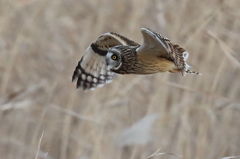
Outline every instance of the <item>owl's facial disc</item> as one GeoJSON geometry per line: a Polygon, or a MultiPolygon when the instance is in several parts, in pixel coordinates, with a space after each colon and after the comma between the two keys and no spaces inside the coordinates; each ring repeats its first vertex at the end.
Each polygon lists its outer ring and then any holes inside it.
{"type": "Polygon", "coordinates": [[[121,53],[119,52],[120,51],[114,48],[113,48],[109,49],[109,50],[106,56],[106,63],[109,69],[113,70],[117,70],[121,67],[122,63],[122,60],[121,53]]]}

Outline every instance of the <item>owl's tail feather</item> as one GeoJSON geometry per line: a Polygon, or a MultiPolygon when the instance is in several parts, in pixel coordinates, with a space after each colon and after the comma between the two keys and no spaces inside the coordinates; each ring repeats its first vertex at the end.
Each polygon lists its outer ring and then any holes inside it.
{"type": "Polygon", "coordinates": [[[202,75],[201,73],[194,71],[188,69],[185,73],[187,74],[191,74],[202,75]]]}

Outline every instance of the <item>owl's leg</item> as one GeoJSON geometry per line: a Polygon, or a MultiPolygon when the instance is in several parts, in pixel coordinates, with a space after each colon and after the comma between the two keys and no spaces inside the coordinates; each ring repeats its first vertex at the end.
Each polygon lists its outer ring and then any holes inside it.
{"type": "Polygon", "coordinates": [[[174,70],[170,70],[169,72],[173,73],[177,73],[181,72],[181,69],[172,69],[174,70]]]}
{"type": "MultiPolygon", "coordinates": [[[[192,74],[203,75],[200,73],[195,71],[189,70],[187,70],[186,73],[188,74],[192,74]]],[[[173,73],[177,73],[181,72],[181,69],[174,69],[169,71],[169,72],[173,73]]]]}

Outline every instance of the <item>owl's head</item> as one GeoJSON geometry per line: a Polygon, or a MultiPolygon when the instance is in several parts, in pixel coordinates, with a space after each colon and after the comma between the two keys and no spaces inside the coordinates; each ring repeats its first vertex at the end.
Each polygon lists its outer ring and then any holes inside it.
{"type": "Polygon", "coordinates": [[[109,49],[107,54],[106,57],[106,63],[109,69],[113,70],[111,71],[116,71],[120,69],[122,65],[127,65],[132,64],[133,60],[133,57],[136,57],[136,46],[131,46],[117,45],[119,46],[115,46],[109,49]]]}
{"type": "Polygon", "coordinates": [[[113,47],[109,49],[107,54],[106,57],[106,63],[109,69],[113,70],[117,70],[121,67],[123,58],[121,54],[121,50],[117,49],[119,48],[113,47]]]}

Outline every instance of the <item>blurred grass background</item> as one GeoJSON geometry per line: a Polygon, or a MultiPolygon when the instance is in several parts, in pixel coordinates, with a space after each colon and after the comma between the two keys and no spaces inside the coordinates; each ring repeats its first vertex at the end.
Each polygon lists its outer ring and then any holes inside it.
{"type": "MultiPolygon", "coordinates": [[[[240,1],[236,0],[138,0],[61,0],[55,1],[41,0],[0,0],[0,155],[3,159],[32,159],[36,154],[41,134],[44,130],[39,156],[43,156],[48,150],[49,152],[45,159],[145,159],[159,148],[163,151],[181,155],[188,159],[217,159],[227,156],[240,155],[240,63],[239,45],[240,41],[240,1]],[[93,91],[85,92],[75,89],[75,84],[71,82],[71,77],[76,65],[87,46],[101,34],[109,31],[116,32],[140,43],[142,39],[140,31],[141,27],[147,27],[168,37],[187,50],[190,54],[188,61],[194,70],[201,72],[203,76],[190,75],[183,77],[179,74],[164,73],[146,76],[129,75],[125,76],[116,76],[113,82],[93,91]],[[153,113],[157,114],[157,118],[147,134],[149,138],[141,144],[134,142],[130,145],[118,144],[122,132],[145,116],[153,113]]],[[[166,159],[179,157],[173,156],[159,156],[155,158],[166,159]]]]}

